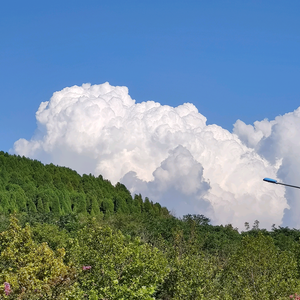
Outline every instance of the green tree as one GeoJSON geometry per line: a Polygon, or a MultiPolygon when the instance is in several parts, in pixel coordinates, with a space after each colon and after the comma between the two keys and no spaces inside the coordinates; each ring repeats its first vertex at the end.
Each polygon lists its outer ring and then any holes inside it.
{"type": "Polygon", "coordinates": [[[13,211],[19,212],[23,212],[27,211],[27,209],[26,204],[28,199],[24,191],[19,185],[15,184],[8,184],[6,187],[10,194],[10,207],[11,212],[15,212],[13,211]]]}
{"type": "Polygon", "coordinates": [[[38,244],[33,241],[30,227],[27,225],[24,229],[19,226],[18,221],[15,217],[11,217],[10,221],[10,225],[8,229],[0,234],[0,249],[1,253],[0,258],[0,294],[4,295],[4,282],[9,282],[12,294],[10,296],[14,299],[35,299],[39,298],[47,299],[48,297],[52,298],[61,299],[70,285],[75,274],[75,270],[65,265],[63,259],[65,255],[65,251],[63,248],[53,251],[46,243],[38,244]]]}
{"type": "Polygon", "coordinates": [[[222,299],[218,293],[218,283],[217,279],[218,271],[218,267],[216,257],[215,257],[201,253],[195,254],[186,253],[181,256],[178,256],[171,261],[171,271],[165,280],[158,293],[159,299],[167,299],[180,300],[182,299],[189,300],[222,299]]]}
{"type": "Polygon", "coordinates": [[[78,214],[86,214],[87,212],[86,197],[84,193],[72,193],[71,196],[71,200],[73,212],[77,213],[78,214]]]}
{"type": "Polygon", "coordinates": [[[241,245],[235,254],[231,257],[227,266],[224,271],[222,278],[222,283],[225,289],[225,294],[229,295],[234,299],[253,299],[257,300],[266,299],[275,300],[288,295],[296,290],[299,285],[297,267],[297,263],[293,253],[289,251],[279,251],[276,247],[271,237],[265,236],[259,231],[256,236],[247,236],[243,238],[241,245]]]}
{"type": "Polygon", "coordinates": [[[101,227],[91,224],[79,232],[78,239],[71,250],[72,260],[77,262],[78,266],[86,266],[89,268],[81,271],[79,279],[81,287],[90,295],[97,295],[98,299],[130,299],[134,300],[153,299],[151,296],[155,291],[157,287],[163,280],[168,271],[166,266],[167,262],[164,256],[158,249],[154,248],[147,244],[141,244],[138,238],[129,242],[119,231],[113,232],[109,227],[101,227]]]}
{"type": "Polygon", "coordinates": [[[101,210],[106,214],[112,214],[114,211],[114,204],[112,200],[107,198],[106,198],[104,199],[103,200],[103,201],[101,205],[101,210]]]}
{"type": "Polygon", "coordinates": [[[126,201],[121,196],[117,195],[114,198],[114,208],[115,212],[120,213],[129,213],[129,207],[127,205],[126,201]]]}
{"type": "Polygon", "coordinates": [[[145,199],[144,205],[143,209],[144,207],[144,211],[148,213],[153,211],[153,206],[147,196],[145,199]]]}

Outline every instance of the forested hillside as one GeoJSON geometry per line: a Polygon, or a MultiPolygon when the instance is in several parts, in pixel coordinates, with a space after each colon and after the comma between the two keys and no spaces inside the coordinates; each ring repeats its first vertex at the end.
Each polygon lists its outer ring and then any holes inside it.
{"type": "Polygon", "coordinates": [[[101,176],[81,175],[67,168],[51,165],[44,165],[38,161],[0,152],[0,299],[150,299],[168,300],[173,299],[257,299],[297,299],[295,293],[300,292],[300,231],[295,229],[273,227],[272,231],[260,229],[258,220],[252,227],[245,223],[245,232],[239,232],[229,224],[225,226],[212,226],[208,218],[202,215],[187,215],[182,218],[173,217],[167,209],[141,195],[132,196],[125,186],[119,183],[114,186],[101,176]]]}
{"type": "Polygon", "coordinates": [[[168,210],[161,207],[159,203],[152,204],[147,197],[144,202],[141,195],[136,195],[133,199],[130,193],[124,185],[119,183],[115,187],[101,176],[96,178],[92,175],[85,175],[81,176],[76,172],[68,168],[55,166],[53,164],[45,165],[36,160],[31,160],[24,157],[10,155],[0,151],[0,212],[7,213],[15,212],[42,213],[53,213],[59,215],[64,215],[72,213],[96,216],[117,212],[124,213],[131,213],[152,212],[155,214],[168,214],[168,210]]]}

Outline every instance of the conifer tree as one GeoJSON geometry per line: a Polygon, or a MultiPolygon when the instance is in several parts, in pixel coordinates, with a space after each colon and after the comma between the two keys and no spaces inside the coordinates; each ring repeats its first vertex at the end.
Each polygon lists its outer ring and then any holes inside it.
{"type": "Polygon", "coordinates": [[[108,215],[113,213],[114,211],[114,204],[112,200],[108,198],[104,198],[101,207],[101,209],[104,213],[108,215]]]}

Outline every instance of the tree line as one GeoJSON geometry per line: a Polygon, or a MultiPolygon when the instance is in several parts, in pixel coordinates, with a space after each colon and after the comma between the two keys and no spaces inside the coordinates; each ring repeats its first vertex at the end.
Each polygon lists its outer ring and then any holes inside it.
{"type": "Polygon", "coordinates": [[[0,151],[0,213],[26,212],[29,213],[53,213],[59,215],[64,215],[72,213],[95,216],[103,216],[104,214],[121,213],[135,213],[148,212],[160,215],[169,213],[167,208],[163,207],[158,203],[154,203],[147,198],[143,199],[141,195],[135,195],[133,198],[128,190],[123,184],[117,183],[114,187],[109,180],[105,180],[102,176],[94,177],[92,174],[80,176],[77,172],[65,167],[59,167],[52,164],[44,165],[40,162],[36,160],[31,160],[27,158],[8,154],[0,151]]]}

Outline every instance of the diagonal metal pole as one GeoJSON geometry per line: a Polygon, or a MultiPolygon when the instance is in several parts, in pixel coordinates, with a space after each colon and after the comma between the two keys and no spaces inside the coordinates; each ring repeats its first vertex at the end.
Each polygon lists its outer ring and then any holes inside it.
{"type": "Polygon", "coordinates": [[[287,184],[279,182],[277,180],[269,178],[265,178],[262,180],[270,183],[282,185],[286,186],[300,189],[300,187],[298,186],[287,184]]]}

